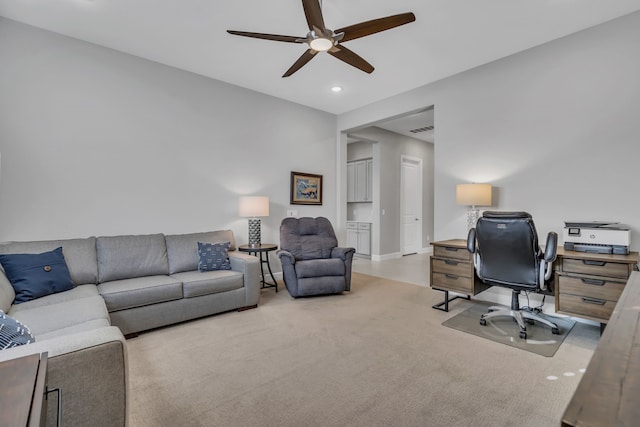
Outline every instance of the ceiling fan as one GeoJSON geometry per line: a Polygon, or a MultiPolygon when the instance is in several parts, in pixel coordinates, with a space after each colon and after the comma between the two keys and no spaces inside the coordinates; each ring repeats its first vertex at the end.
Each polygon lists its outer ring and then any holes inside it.
{"type": "Polygon", "coordinates": [[[345,47],[342,43],[390,29],[415,21],[415,15],[410,12],[367,21],[338,29],[334,31],[326,28],[321,9],[320,0],[301,0],[310,32],[304,37],[300,37],[229,30],[226,32],[235,35],[291,43],[307,43],[309,48],[281,77],[289,77],[305,65],[319,52],[325,51],[340,60],[367,73],[373,72],[374,67],[361,57],[345,47]]]}

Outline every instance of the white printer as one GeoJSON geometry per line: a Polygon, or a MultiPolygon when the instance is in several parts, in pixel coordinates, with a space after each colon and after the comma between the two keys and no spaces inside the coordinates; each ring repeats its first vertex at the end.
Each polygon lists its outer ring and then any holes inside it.
{"type": "Polygon", "coordinates": [[[598,221],[582,222],[572,222],[566,221],[563,233],[564,249],[581,252],[585,252],[609,254],[629,254],[631,232],[629,226],[615,222],[602,222],[598,221]]]}

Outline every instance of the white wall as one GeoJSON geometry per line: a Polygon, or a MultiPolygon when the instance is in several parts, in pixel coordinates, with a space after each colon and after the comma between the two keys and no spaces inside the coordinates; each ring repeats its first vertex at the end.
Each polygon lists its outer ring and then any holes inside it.
{"type": "Polygon", "coordinates": [[[455,204],[455,185],[464,182],[491,182],[497,194],[495,210],[526,210],[533,214],[540,235],[552,231],[561,232],[565,220],[612,220],[626,223],[632,226],[632,248],[640,250],[640,199],[637,188],[640,153],[640,127],[637,123],[640,98],[640,12],[638,12],[391,98],[339,116],[338,131],[348,130],[430,105],[435,105],[435,240],[462,237],[466,234],[466,208],[455,204]]]}
{"type": "Polygon", "coordinates": [[[323,206],[294,206],[300,216],[325,216],[335,221],[336,178],[336,116],[122,53],[0,18],[0,150],[2,157],[0,188],[0,241],[65,238],[133,233],[175,233],[232,228],[239,244],[247,242],[247,219],[238,217],[238,196],[245,194],[270,196],[271,217],[263,219],[263,241],[279,243],[279,224],[289,206],[290,171],[301,171],[324,175],[323,206]]]}

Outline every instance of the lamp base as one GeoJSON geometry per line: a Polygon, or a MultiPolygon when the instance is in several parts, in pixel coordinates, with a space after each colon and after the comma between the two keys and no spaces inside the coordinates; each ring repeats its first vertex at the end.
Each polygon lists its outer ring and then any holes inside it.
{"type": "Polygon", "coordinates": [[[472,230],[470,229],[475,228],[477,221],[479,217],[479,210],[475,208],[470,208],[467,213],[467,231],[472,230]]]}
{"type": "Polygon", "coordinates": [[[261,220],[256,218],[248,220],[248,228],[249,232],[248,237],[248,243],[253,247],[257,247],[261,245],[261,220]]]}

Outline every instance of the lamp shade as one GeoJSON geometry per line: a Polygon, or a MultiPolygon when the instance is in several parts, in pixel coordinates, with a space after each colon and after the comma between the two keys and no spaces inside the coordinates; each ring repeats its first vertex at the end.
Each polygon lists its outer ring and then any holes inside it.
{"type": "Polygon", "coordinates": [[[269,198],[265,196],[244,196],[239,198],[239,215],[242,217],[265,217],[269,216],[269,198]]]}
{"type": "Polygon", "coordinates": [[[473,183],[471,184],[458,184],[456,187],[456,201],[458,205],[479,206],[490,206],[492,202],[492,188],[490,184],[479,184],[473,183]]]}

